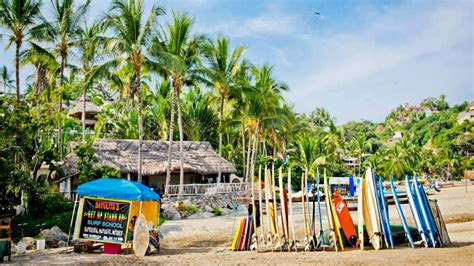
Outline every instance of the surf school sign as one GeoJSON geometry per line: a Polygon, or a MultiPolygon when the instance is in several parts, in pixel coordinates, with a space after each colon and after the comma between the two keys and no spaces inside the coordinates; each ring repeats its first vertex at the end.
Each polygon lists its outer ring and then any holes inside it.
{"type": "Polygon", "coordinates": [[[79,230],[79,239],[116,243],[125,243],[128,229],[128,225],[130,210],[130,202],[122,201],[116,201],[91,198],[84,197],[83,208],[79,230]]]}

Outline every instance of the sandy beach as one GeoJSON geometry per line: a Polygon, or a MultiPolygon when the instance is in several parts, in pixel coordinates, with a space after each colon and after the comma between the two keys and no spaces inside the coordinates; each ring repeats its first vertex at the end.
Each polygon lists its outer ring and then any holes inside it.
{"type": "MultiPolygon", "coordinates": [[[[431,196],[437,199],[440,208],[444,216],[453,245],[448,247],[440,248],[425,248],[418,245],[415,249],[400,245],[393,250],[387,249],[377,251],[373,250],[361,250],[348,248],[343,252],[326,251],[308,252],[231,252],[229,248],[233,233],[233,229],[237,226],[238,218],[245,215],[245,212],[239,212],[224,216],[205,219],[193,220],[167,221],[161,228],[166,238],[162,240],[162,250],[148,257],[140,258],[130,255],[76,254],[71,252],[67,248],[38,251],[30,251],[25,255],[13,257],[12,263],[25,264],[79,264],[83,265],[94,264],[128,264],[132,263],[149,264],[283,264],[374,264],[435,264],[468,265],[474,263],[474,186],[470,185],[466,194],[465,187],[444,188],[441,192],[431,196]]],[[[295,205],[295,220],[298,238],[303,238],[301,210],[295,205]]],[[[392,224],[400,223],[394,206],[390,206],[392,224]]],[[[408,208],[405,204],[404,209],[409,221],[410,225],[414,225],[408,208]]]]}

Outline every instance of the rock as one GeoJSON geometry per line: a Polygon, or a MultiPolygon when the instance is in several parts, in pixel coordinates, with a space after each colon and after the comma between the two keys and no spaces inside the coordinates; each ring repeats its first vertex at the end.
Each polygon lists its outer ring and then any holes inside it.
{"type": "Polygon", "coordinates": [[[11,254],[16,254],[18,251],[17,245],[15,245],[12,241],[11,250],[11,254]]]}
{"type": "Polygon", "coordinates": [[[48,229],[42,230],[40,235],[46,240],[46,247],[49,248],[54,248],[58,247],[58,243],[61,241],[67,241],[68,237],[68,235],[62,231],[59,227],[55,226],[50,229],[48,229]]]}
{"type": "Polygon", "coordinates": [[[216,216],[212,213],[208,212],[200,212],[195,214],[194,214],[187,217],[187,219],[197,219],[210,218],[216,216]]]}
{"type": "Polygon", "coordinates": [[[174,220],[181,220],[181,215],[178,213],[176,213],[169,219],[174,220]]]}
{"type": "Polygon", "coordinates": [[[51,229],[52,232],[55,239],[60,240],[67,241],[68,237],[68,235],[64,232],[57,226],[53,226],[51,229]]]}
{"type": "Polygon", "coordinates": [[[65,241],[59,241],[58,244],[58,248],[67,247],[67,242],[65,241]]]}
{"type": "Polygon", "coordinates": [[[21,239],[21,243],[22,242],[26,245],[26,249],[29,250],[36,250],[36,240],[34,238],[30,237],[24,237],[21,239]]]}
{"type": "Polygon", "coordinates": [[[233,212],[231,211],[233,210],[231,210],[227,208],[222,208],[221,211],[221,215],[227,215],[233,212]]]}
{"type": "Polygon", "coordinates": [[[213,212],[213,208],[208,205],[205,205],[204,210],[204,211],[209,212],[213,212]]]}

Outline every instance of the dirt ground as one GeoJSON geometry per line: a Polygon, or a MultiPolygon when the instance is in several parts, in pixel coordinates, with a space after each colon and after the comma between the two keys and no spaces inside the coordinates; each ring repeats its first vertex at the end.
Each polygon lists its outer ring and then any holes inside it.
{"type": "MultiPolygon", "coordinates": [[[[234,213],[226,216],[195,220],[167,221],[162,228],[165,237],[162,241],[162,250],[148,257],[138,258],[132,255],[76,254],[71,252],[67,248],[38,251],[30,251],[25,255],[15,256],[11,263],[26,264],[78,264],[82,265],[101,264],[161,264],[165,265],[176,264],[270,264],[350,264],[354,265],[389,264],[429,264],[474,265],[474,186],[468,186],[468,192],[462,187],[444,188],[441,192],[429,197],[438,199],[438,203],[446,222],[453,245],[448,247],[440,248],[426,248],[419,246],[413,249],[406,246],[397,246],[393,249],[376,250],[361,250],[348,248],[343,252],[326,251],[306,252],[229,252],[230,243],[239,217],[244,216],[245,212],[234,213]]],[[[295,224],[297,237],[302,240],[303,231],[301,209],[295,206],[295,224]]],[[[395,208],[391,206],[390,210],[392,223],[400,223],[395,208]]],[[[410,224],[414,226],[408,207],[404,205],[404,210],[410,224]]]]}

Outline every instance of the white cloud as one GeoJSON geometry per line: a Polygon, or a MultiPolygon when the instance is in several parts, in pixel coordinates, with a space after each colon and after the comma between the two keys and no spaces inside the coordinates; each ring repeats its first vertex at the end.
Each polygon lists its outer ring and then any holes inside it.
{"type": "MultiPolygon", "coordinates": [[[[289,78],[288,82],[293,90],[287,96],[297,103],[297,110],[309,112],[317,105],[323,105],[344,121],[363,117],[369,119],[378,119],[384,116],[380,111],[367,105],[367,101],[376,102],[378,107],[397,105],[403,102],[444,93],[455,98],[462,92],[460,86],[472,84],[472,62],[463,58],[472,56],[472,5],[468,2],[449,2],[449,5],[430,6],[426,5],[391,7],[374,15],[371,11],[367,16],[368,23],[358,29],[345,32],[339,32],[317,37],[302,34],[307,44],[309,56],[300,62],[300,66],[289,78]],[[410,83],[400,84],[395,90],[392,84],[404,79],[410,83]],[[418,72],[418,79],[412,76],[418,72]],[[430,88],[425,86],[436,86],[430,88]]],[[[464,95],[473,97],[472,87],[464,95]]]]}

